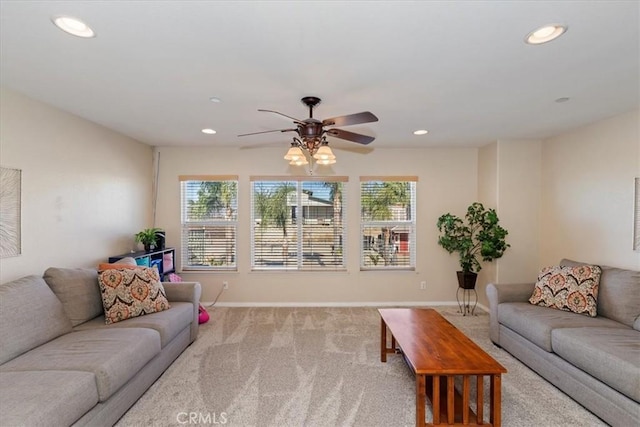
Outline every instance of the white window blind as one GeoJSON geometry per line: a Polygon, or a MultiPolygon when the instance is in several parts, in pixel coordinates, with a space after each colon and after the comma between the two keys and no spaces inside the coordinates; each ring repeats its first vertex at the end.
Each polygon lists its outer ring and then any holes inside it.
{"type": "Polygon", "coordinates": [[[361,270],[392,269],[415,269],[416,251],[416,222],[415,218],[417,177],[361,177],[360,181],[361,227],[362,240],[361,245],[361,270]]]}
{"type": "Polygon", "coordinates": [[[180,176],[181,192],[181,212],[182,234],[181,262],[182,270],[236,270],[237,202],[238,182],[236,176],[180,176]]]}
{"type": "Polygon", "coordinates": [[[345,206],[344,185],[347,177],[298,178],[286,177],[251,177],[251,190],[252,225],[251,236],[252,247],[251,264],[253,270],[310,270],[317,271],[344,270],[344,253],[345,227],[344,218],[345,206]]]}

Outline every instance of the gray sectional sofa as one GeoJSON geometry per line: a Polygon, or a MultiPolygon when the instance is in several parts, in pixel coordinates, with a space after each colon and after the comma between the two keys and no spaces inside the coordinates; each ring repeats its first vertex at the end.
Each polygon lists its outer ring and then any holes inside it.
{"type": "MultiPolygon", "coordinates": [[[[510,353],[593,413],[613,426],[639,426],[640,420],[640,271],[628,270],[602,266],[597,305],[597,317],[592,317],[530,304],[528,300],[534,288],[534,283],[520,284],[490,284],[487,288],[490,310],[490,339],[510,353]]],[[[562,259],[560,266],[576,266],[582,263],[562,259]]]]}
{"type": "Polygon", "coordinates": [[[49,268],[43,277],[29,276],[0,285],[0,426],[54,426],[83,425],[104,426],[113,425],[196,338],[198,333],[198,305],[202,289],[198,282],[163,283],[171,309],[105,325],[96,270],[49,268]]]}

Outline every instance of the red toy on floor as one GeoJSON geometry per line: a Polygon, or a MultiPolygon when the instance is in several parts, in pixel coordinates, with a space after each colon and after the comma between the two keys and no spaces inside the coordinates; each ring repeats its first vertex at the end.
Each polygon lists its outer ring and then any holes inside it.
{"type": "Polygon", "coordinates": [[[199,324],[201,324],[206,323],[209,319],[210,318],[208,313],[205,308],[201,305],[199,305],[199,324]]]}

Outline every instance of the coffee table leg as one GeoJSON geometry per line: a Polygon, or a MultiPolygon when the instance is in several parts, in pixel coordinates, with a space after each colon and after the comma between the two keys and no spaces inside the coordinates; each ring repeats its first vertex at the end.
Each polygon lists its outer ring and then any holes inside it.
{"type": "Polygon", "coordinates": [[[422,427],[426,425],[425,416],[425,398],[426,394],[425,383],[425,375],[416,374],[416,426],[422,427]]]}
{"type": "Polygon", "coordinates": [[[490,416],[490,420],[491,424],[495,427],[501,427],[501,374],[495,374],[491,376],[491,382],[490,387],[491,391],[490,416]]]}
{"type": "Polygon", "coordinates": [[[386,356],[387,352],[386,343],[386,328],[387,330],[386,324],[382,318],[381,319],[381,362],[386,362],[386,356]]]}
{"type": "Polygon", "coordinates": [[[432,381],[433,388],[432,395],[432,401],[433,423],[435,425],[440,425],[440,407],[441,409],[440,398],[441,393],[440,390],[440,382],[441,384],[440,376],[434,375],[432,381]]]}
{"type": "Polygon", "coordinates": [[[484,393],[483,376],[478,374],[477,378],[476,389],[477,389],[476,402],[476,407],[477,423],[481,425],[484,423],[484,401],[483,397],[484,393]]]}

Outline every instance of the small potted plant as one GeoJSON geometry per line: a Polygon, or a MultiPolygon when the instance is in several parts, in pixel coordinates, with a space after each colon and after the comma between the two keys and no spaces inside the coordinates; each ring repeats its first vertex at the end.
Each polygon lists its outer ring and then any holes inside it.
{"type": "Polygon", "coordinates": [[[505,238],[508,233],[504,228],[500,226],[498,217],[494,209],[485,209],[481,203],[475,202],[468,207],[465,217],[466,222],[462,219],[449,213],[444,214],[438,218],[437,225],[440,235],[437,243],[450,253],[459,252],[461,271],[457,272],[459,287],[466,289],[475,289],[477,274],[482,268],[478,258],[482,257],[482,261],[490,261],[501,257],[510,245],[506,243],[505,238]]]}
{"type": "Polygon", "coordinates": [[[162,235],[163,230],[159,228],[148,228],[139,232],[135,235],[135,239],[137,243],[142,243],[146,252],[149,252],[156,248],[158,235],[162,235]]]}

